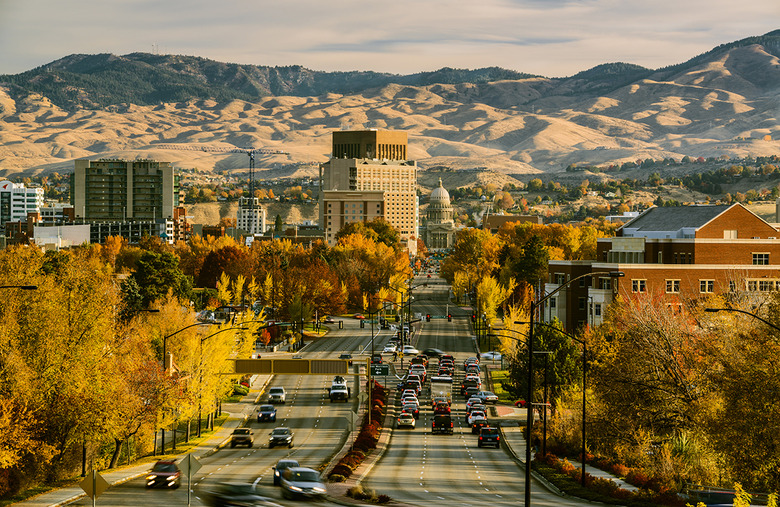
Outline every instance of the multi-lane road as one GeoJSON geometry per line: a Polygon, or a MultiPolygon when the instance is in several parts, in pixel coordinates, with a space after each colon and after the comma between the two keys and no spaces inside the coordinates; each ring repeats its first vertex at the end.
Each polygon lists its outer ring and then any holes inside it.
{"type": "MultiPolygon", "coordinates": [[[[431,435],[430,430],[431,416],[429,392],[426,388],[421,399],[421,412],[416,429],[394,431],[384,457],[378,462],[364,482],[367,486],[396,500],[419,505],[483,505],[487,502],[498,505],[518,505],[524,494],[523,473],[503,448],[477,448],[477,438],[464,423],[465,400],[453,389],[453,420],[456,425],[454,435],[431,435]]],[[[285,506],[291,503],[281,498],[279,488],[272,486],[272,466],[281,458],[294,458],[304,466],[318,468],[329,461],[349,437],[350,412],[356,407],[357,396],[353,396],[349,404],[331,403],[327,396],[332,377],[282,375],[273,377],[268,387],[281,386],[287,390],[287,404],[278,405],[277,423],[258,423],[252,416],[248,426],[255,432],[254,448],[225,448],[202,460],[202,467],[194,478],[192,504],[203,505],[204,492],[222,482],[259,483],[263,493],[285,506]],[[293,448],[268,448],[268,433],[276,426],[289,426],[295,434],[293,448]]],[[[470,310],[448,305],[449,287],[436,277],[415,279],[415,284],[428,283],[428,287],[419,287],[414,290],[413,313],[433,316],[413,338],[418,349],[439,348],[456,356],[456,366],[476,352],[469,327],[470,310]],[[450,323],[446,318],[447,312],[454,317],[450,323]]],[[[308,345],[303,353],[307,359],[333,358],[344,352],[352,353],[358,359],[371,356],[371,330],[369,324],[361,329],[356,320],[344,319],[344,330],[333,324],[328,336],[308,345]]],[[[141,478],[110,489],[97,501],[101,506],[187,505],[186,487],[175,490],[145,490],[145,481],[141,478]]],[[[533,484],[534,505],[584,505],[584,503],[561,498],[549,493],[540,484],[533,484]]],[[[373,349],[381,351],[393,332],[375,329],[373,349]]],[[[90,505],[91,501],[83,499],[73,505],[90,505]]],[[[401,374],[400,360],[394,364],[401,374]]]]}

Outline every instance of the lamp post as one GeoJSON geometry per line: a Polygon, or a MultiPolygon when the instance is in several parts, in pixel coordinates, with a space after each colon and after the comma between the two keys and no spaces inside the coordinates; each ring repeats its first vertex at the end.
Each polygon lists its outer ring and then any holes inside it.
{"type": "Polygon", "coordinates": [[[10,289],[14,288],[24,290],[37,290],[39,286],[35,285],[0,285],[0,289],[10,289]]]}
{"type": "Polygon", "coordinates": [[[780,327],[757,315],[748,311],[735,308],[705,308],[704,311],[710,313],[714,313],[724,311],[729,312],[733,312],[742,313],[751,316],[778,331],[780,331],[780,327]]]}
{"type": "Polygon", "coordinates": [[[239,329],[249,329],[244,327],[227,327],[229,328],[222,329],[212,334],[200,339],[199,348],[199,353],[201,364],[199,379],[199,395],[198,418],[197,436],[200,437],[201,435],[202,403],[202,392],[203,370],[202,362],[203,358],[203,343],[210,338],[224,332],[239,329]]]}
{"type": "MultiPolygon", "coordinates": [[[[197,326],[208,325],[212,325],[217,324],[210,322],[199,322],[187,326],[176,331],[170,334],[163,337],[163,349],[162,353],[163,361],[163,367],[165,368],[166,363],[167,343],[167,339],[188,329],[197,326]]],[[[159,312],[159,309],[154,311],[159,312]]]]}
{"type": "MultiPolygon", "coordinates": [[[[599,272],[587,273],[573,278],[562,284],[548,294],[536,301],[531,300],[529,311],[528,370],[528,402],[531,403],[533,392],[533,347],[534,327],[535,317],[538,307],[542,306],[548,299],[577,280],[598,275],[607,275],[611,277],[621,277],[625,274],[620,271],[603,271],[599,272]]],[[[530,490],[531,474],[531,448],[529,442],[533,421],[533,412],[528,409],[526,424],[526,458],[525,481],[525,507],[531,507],[531,494],[530,490]]],[[[583,454],[583,467],[584,465],[584,456],[583,454]]]]}

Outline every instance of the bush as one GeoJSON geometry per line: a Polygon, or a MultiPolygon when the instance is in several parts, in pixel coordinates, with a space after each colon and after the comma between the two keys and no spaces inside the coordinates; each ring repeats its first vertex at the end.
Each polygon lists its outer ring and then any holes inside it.
{"type": "Polygon", "coordinates": [[[376,502],[379,504],[383,504],[388,503],[393,499],[389,496],[384,494],[380,494],[377,498],[376,502]]]}
{"type": "Polygon", "coordinates": [[[329,476],[329,480],[332,482],[345,482],[347,478],[348,477],[342,476],[344,475],[335,474],[331,473],[329,476]]]}
{"type": "Polygon", "coordinates": [[[243,396],[249,393],[249,388],[239,384],[237,384],[233,386],[233,394],[235,395],[239,395],[243,396]]]}
{"type": "MultiPolygon", "coordinates": [[[[343,463],[338,463],[329,474],[329,477],[332,481],[334,476],[342,476],[346,481],[346,478],[350,477],[352,473],[352,469],[347,466],[342,464],[343,463]]],[[[340,482],[342,481],[337,481],[340,482]]]]}

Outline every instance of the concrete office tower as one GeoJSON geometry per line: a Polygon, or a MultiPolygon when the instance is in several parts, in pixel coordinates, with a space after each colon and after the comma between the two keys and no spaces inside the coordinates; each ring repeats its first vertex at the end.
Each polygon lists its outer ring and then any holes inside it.
{"type": "Polygon", "coordinates": [[[251,235],[264,233],[266,229],[266,210],[261,206],[258,198],[252,197],[241,197],[239,200],[239,206],[237,212],[237,228],[251,235]]]}
{"type": "Polygon", "coordinates": [[[76,160],[71,183],[71,201],[76,219],[95,220],[141,220],[174,219],[174,210],[179,204],[179,182],[170,163],[151,160],[141,160],[129,161],[114,159],[103,159],[99,160],[76,160]]]}
{"type": "Polygon", "coordinates": [[[0,184],[0,225],[4,225],[7,222],[26,222],[28,213],[34,213],[39,212],[44,203],[44,190],[41,188],[26,188],[24,184],[20,183],[13,183],[10,181],[2,181],[0,184]]]}
{"type": "Polygon", "coordinates": [[[382,218],[399,231],[402,246],[412,255],[416,255],[419,223],[419,203],[417,195],[417,162],[407,160],[407,133],[402,131],[365,130],[334,132],[332,140],[332,158],[320,166],[320,223],[329,246],[335,245],[335,235],[346,223],[358,221],[368,222],[378,217],[382,218]]]}

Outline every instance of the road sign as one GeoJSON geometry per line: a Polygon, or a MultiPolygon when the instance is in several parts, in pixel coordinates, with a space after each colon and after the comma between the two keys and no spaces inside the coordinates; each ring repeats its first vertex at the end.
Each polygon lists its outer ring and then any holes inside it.
{"type": "Polygon", "coordinates": [[[188,479],[192,477],[202,466],[198,459],[189,453],[183,458],[182,458],[178,465],[184,475],[188,477],[188,479]]]}
{"type": "Polygon", "coordinates": [[[187,478],[187,503],[188,507],[191,505],[191,479],[194,475],[202,466],[200,462],[189,452],[179,463],[179,467],[182,472],[187,478]]]}
{"type": "Polygon", "coordinates": [[[389,365],[385,364],[375,364],[371,366],[371,376],[385,376],[389,375],[389,365]]]}
{"type": "Polygon", "coordinates": [[[358,395],[358,400],[360,404],[364,403],[368,398],[368,394],[364,391],[361,391],[358,395]]]}
{"type": "Polygon", "coordinates": [[[101,475],[97,471],[93,470],[78,484],[84,490],[88,497],[92,499],[94,504],[94,500],[104,492],[109,486],[109,485],[101,475]]]}

